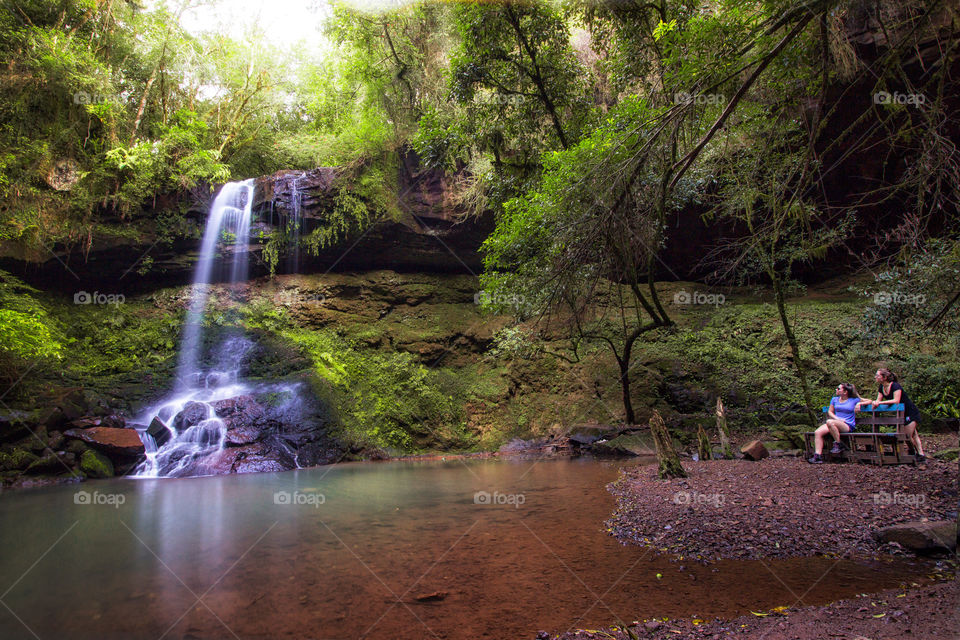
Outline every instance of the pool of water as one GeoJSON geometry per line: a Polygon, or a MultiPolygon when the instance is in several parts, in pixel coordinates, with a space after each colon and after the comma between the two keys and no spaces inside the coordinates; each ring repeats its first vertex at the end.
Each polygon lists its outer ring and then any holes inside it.
{"type": "Polygon", "coordinates": [[[865,564],[821,558],[784,561],[728,561],[706,567],[619,543],[602,528],[615,503],[605,488],[624,463],[582,459],[541,461],[496,459],[337,465],[293,472],[182,479],[120,479],[0,494],[0,639],[160,639],[533,638],[538,630],[561,631],[653,617],[728,616],[798,603],[815,604],[892,587],[922,575],[922,567],[905,561],[865,564]]]}

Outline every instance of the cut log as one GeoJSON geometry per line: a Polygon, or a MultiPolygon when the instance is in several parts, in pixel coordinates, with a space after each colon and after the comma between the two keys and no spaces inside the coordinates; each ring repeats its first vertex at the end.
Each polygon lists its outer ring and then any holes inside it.
{"type": "Polygon", "coordinates": [[[758,461],[769,456],[769,452],[761,441],[755,440],[741,446],[741,452],[747,460],[758,461]]]}

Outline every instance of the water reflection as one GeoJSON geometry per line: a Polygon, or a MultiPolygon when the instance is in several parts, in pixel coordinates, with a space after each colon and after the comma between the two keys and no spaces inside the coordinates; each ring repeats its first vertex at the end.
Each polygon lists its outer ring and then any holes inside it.
{"type": "Polygon", "coordinates": [[[603,485],[616,478],[617,464],[582,460],[529,461],[491,460],[343,465],[284,473],[184,479],[113,480],[0,495],[0,588],[9,611],[0,607],[0,637],[5,638],[229,638],[480,638],[533,637],[538,629],[561,630],[653,616],[731,615],[795,602],[787,587],[801,594],[828,570],[832,572],[805,599],[812,604],[898,585],[909,569],[904,563],[870,567],[824,559],[772,563],[776,577],[761,563],[729,562],[710,567],[677,563],[638,548],[621,546],[601,528],[614,505],[603,485]],[[84,504],[77,492],[91,495],[84,504]]]}

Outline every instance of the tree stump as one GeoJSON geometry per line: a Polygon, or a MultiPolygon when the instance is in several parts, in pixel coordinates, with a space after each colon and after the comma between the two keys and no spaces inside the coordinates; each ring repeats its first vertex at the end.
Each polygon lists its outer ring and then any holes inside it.
{"type": "Polygon", "coordinates": [[[741,447],[741,451],[748,460],[758,461],[769,456],[769,452],[761,441],[757,440],[754,440],[741,447]]]}
{"type": "Polygon", "coordinates": [[[659,477],[663,479],[687,477],[674,446],[668,430],[660,414],[655,409],[649,423],[656,449],[659,471],[659,477]]]}
{"type": "Polygon", "coordinates": [[[729,431],[726,420],[725,408],[722,402],[722,398],[718,397],[716,405],[716,421],[720,439],[721,449],[722,455],[724,459],[734,459],[734,455],[732,449],[729,437],[729,431]]]}
{"type": "Polygon", "coordinates": [[[700,460],[708,460],[712,459],[712,450],[709,438],[702,425],[698,425],[698,430],[697,436],[698,444],[698,456],[700,460]]]}

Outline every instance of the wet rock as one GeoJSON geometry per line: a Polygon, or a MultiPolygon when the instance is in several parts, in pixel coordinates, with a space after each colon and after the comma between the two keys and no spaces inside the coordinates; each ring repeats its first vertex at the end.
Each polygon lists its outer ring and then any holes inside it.
{"type": "Polygon", "coordinates": [[[93,478],[108,478],[114,475],[114,467],[111,461],[105,455],[93,450],[89,450],[84,452],[80,459],[80,470],[87,476],[93,478]]]}
{"type": "Polygon", "coordinates": [[[27,412],[18,411],[0,412],[0,441],[13,441],[24,437],[30,434],[29,415],[27,412]]]}
{"type": "Polygon", "coordinates": [[[227,427],[226,440],[228,445],[236,446],[250,444],[257,441],[263,437],[263,429],[267,426],[264,422],[265,410],[250,396],[240,396],[219,401],[213,405],[216,415],[222,419],[227,427]]]}
{"type": "Polygon", "coordinates": [[[740,450],[746,460],[758,461],[769,456],[769,452],[761,441],[757,440],[754,440],[742,446],[740,450]]]}
{"type": "Polygon", "coordinates": [[[144,446],[137,433],[134,429],[103,427],[93,427],[85,429],[70,429],[63,433],[66,437],[78,439],[90,444],[103,451],[110,454],[128,456],[141,456],[144,452],[144,446]]]}
{"type": "Polygon", "coordinates": [[[172,436],[172,433],[159,417],[155,416],[151,421],[146,430],[146,433],[152,436],[158,447],[162,446],[168,442],[172,436]]]}
{"type": "Polygon", "coordinates": [[[917,553],[928,553],[946,551],[951,551],[957,547],[957,523],[953,521],[916,521],[898,524],[882,528],[873,532],[874,537],[880,544],[896,543],[917,553]]]}
{"type": "Polygon", "coordinates": [[[52,431],[48,433],[47,444],[51,449],[56,450],[61,449],[65,443],[65,439],[60,431],[52,431]]]}
{"type": "Polygon", "coordinates": [[[35,460],[26,468],[25,473],[32,474],[45,474],[64,470],[61,462],[58,456],[52,451],[48,450],[45,454],[35,460]]]}
{"type": "Polygon", "coordinates": [[[39,454],[47,449],[47,443],[48,435],[45,427],[35,425],[30,434],[22,445],[35,453],[39,454]]]}
{"type": "Polygon", "coordinates": [[[196,425],[205,419],[209,417],[209,405],[204,403],[191,401],[186,403],[184,407],[174,418],[171,425],[177,432],[181,432],[192,426],[196,425]]]}
{"type": "Polygon", "coordinates": [[[580,425],[572,428],[569,435],[569,440],[573,443],[580,445],[590,445],[601,439],[608,438],[615,435],[617,432],[613,427],[606,425],[580,425]]]}
{"type": "Polygon", "coordinates": [[[197,468],[197,475],[218,475],[232,473],[273,472],[284,471],[292,467],[284,463],[278,453],[265,450],[262,445],[252,444],[243,446],[225,448],[207,457],[197,468]]]}
{"type": "Polygon", "coordinates": [[[639,433],[623,434],[607,441],[596,443],[593,448],[595,452],[619,455],[644,456],[654,455],[657,454],[651,433],[641,432],[639,433]]]}

